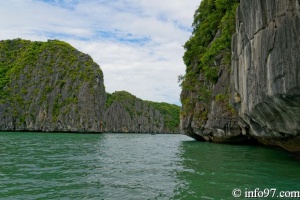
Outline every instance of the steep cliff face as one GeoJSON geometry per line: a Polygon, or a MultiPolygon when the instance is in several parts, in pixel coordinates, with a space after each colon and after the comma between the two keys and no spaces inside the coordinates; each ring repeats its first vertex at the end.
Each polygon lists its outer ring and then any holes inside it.
{"type": "Polygon", "coordinates": [[[300,6],[298,0],[241,0],[237,13],[236,29],[236,33],[233,37],[232,50],[232,74],[233,96],[232,101],[241,118],[243,133],[256,138],[262,143],[270,145],[280,146],[290,151],[300,151],[300,43],[300,6]]]}
{"type": "Polygon", "coordinates": [[[229,102],[231,94],[230,89],[231,37],[235,30],[235,12],[239,2],[235,0],[203,0],[200,6],[196,11],[194,18],[193,28],[194,28],[192,37],[188,40],[184,46],[186,51],[183,58],[186,65],[186,73],[182,78],[182,85],[181,100],[182,104],[181,121],[181,128],[183,133],[198,140],[202,140],[218,142],[241,142],[247,140],[247,136],[242,135],[238,123],[238,116],[229,102]]]}
{"type": "Polygon", "coordinates": [[[179,118],[180,106],[172,105],[164,103],[156,103],[142,100],[125,91],[120,91],[112,94],[108,94],[108,98],[106,104],[105,118],[103,125],[105,132],[117,132],[150,133],[179,133],[179,118]]]}
{"type": "Polygon", "coordinates": [[[103,74],[98,65],[94,63],[91,57],[78,51],[67,43],[56,40],[50,40],[47,42],[34,42],[18,39],[12,40],[0,41],[0,130],[13,131],[35,131],[58,132],[136,132],[171,133],[179,133],[179,118],[180,106],[172,105],[165,103],[156,103],[139,99],[129,93],[124,91],[111,94],[106,94],[103,79],[103,74]]]}
{"type": "Polygon", "coordinates": [[[66,43],[55,40],[50,40],[47,42],[33,42],[19,39],[13,40],[0,41],[0,91],[1,95],[0,100],[0,130],[29,131],[57,131],[80,132],[100,132],[100,122],[103,118],[106,98],[105,88],[103,82],[103,74],[98,65],[94,63],[91,57],[78,51],[66,43]]]}

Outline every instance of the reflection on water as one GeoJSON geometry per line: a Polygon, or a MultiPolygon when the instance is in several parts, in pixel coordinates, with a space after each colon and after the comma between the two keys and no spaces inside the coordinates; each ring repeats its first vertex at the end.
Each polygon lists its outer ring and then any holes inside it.
{"type": "Polygon", "coordinates": [[[296,187],[300,179],[299,163],[288,156],[285,152],[254,146],[237,146],[195,142],[186,136],[180,135],[121,134],[84,135],[60,134],[14,133],[0,133],[0,181],[0,199],[131,199],[232,199],[231,193],[234,188],[246,189],[267,188],[274,188],[278,190],[300,190],[296,187]]]}

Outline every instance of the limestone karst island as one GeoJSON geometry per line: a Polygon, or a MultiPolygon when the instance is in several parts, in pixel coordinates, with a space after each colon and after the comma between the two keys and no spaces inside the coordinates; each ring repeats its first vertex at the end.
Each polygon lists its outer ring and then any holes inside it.
{"type": "MultiPolygon", "coordinates": [[[[190,37],[183,45],[182,61],[185,66],[185,73],[178,76],[178,84],[181,89],[180,99],[181,106],[163,102],[155,102],[140,98],[126,91],[107,92],[104,82],[105,77],[100,63],[96,63],[91,56],[77,49],[61,39],[49,39],[45,41],[34,41],[16,37],[0,41],[0,199],[162,199],[195,199],[300,198],[299,180],[300,140],[300,0],[201,0],[195,10],[190,10],[190,15],[194,17],[190,37]]],[[[29,1],[42,9],[53,9],[62,2],[59,12],[72,12],[83,11],[92,5],[91,12],[105,11],[106,1],[84,3],[80,0],[69,8],[70,1],[29,1]]],[[[108,3],[110,10],[116,9],[125,18],[125,10],[129,7],[132,22],[136,13],[142,18],[150,17],[152,7],[145,1],[117,1],[108,3]],[[139,6],[147,8],[143,14],[139,6]]],[[[179,5],[180,0],[175,0],[164,12],[179,5]]],[[[166,23],[169,19],[162,14],[155,17],[166,23]]]]}
{"type": "Polygon", "coordinates": [[[125,132],[144,133],[148,132],[159,133],[179,133],[179,120],[180,106],[172,105],[165,103],[158,103],[147,101],[143,101],[125,91],[121,91],[110,94],[106,94],[103,79],[103,74],[99,66],[88,55],[78,51],[70,45],[64,42],[56,40],[48,40],[48,42],[33,42],[26,40],[19,39],[0,41],[1,59],[1,80],[0,129],[8,131],[35,131],[58,132],[125,132]]]}
{"type": "Polygon", "coordinates": [[[235,143],[257,141],[263,144],[281,147],[289,151],[300,152],[300,45],[300,22],[299,1],[250,1],[244,0],[239,1],[204,1],[195,13],[194,30],[192,37],[185,44],[186,51],[183,58],[186,65],[186,73],[182,78],[182,88],[181,99],[182,103],[181,122],[182,132],[198,140],[235,143]]]}
{"type": "Polygon", "coordinates": [[[185,52],[183,58],[186,65],[186,75],[180,76],[182,89],[181,98],[182,105],[181,114],[177,105],[144,101],[125,91],[116,92],[112,94],[106,94],[101,68],[89,56],[77,50],[67,43],[57,40],[49,40],[45,42],[33,42],[21,39],[5,40],[0,43],[1,58],[0,107],[0,129],[4,131],[88,132],[179,133],[179,116],[180,118],[181,132],[198,140],[231,143],[259,142],[266,145],[279,146],[293,152],[300,151],[300,135],[299,62],[299,40],[300,30],[298,1],[240,1],[203,1],[195,13],[193,36],[184,44],[185,52]]]}

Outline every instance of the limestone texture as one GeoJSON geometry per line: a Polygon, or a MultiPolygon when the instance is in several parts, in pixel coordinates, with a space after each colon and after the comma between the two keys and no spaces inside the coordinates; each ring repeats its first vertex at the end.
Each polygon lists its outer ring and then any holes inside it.
{"type": "Polygon", "coordinates": [[[184,46],[186,51],[183,58],[187,68],[182,84],[181,100],[182,104],[181,121],[181,129],[182,133],[201,141],[205,141],[238,143],[248,141],[247,136],[243,135],[238,124],[239,118],[237,114],[229,102],[231,94],[230,86],[231,58],[231,37],[235,30],[235,13],[238,2],[233,0],[221,5],[219,1],[215,1],[203,0],[196,11],[193,26],[194,29],[193,34],[184,46]]]}
{"type": "Polygon", "coordinates": [[[236,32],[233,37],[232,46],[232,70],[231,74],[232,82],[232,102],[238,113],[241,119],[240,123],[243,133],[255,138],[260,142],[264,144],[278,146],[282,147],[290,151],[300,151],[300,42],[300,6],[298,0],[241,0],[237,11],[236,22],[236,32]]]}
{"type": "Polygon", "coordinates": [[[100,132],[100,121],[103,119],[106,96],[103,80],[103,74],[100,68],[92,59],[89,55],[81,53],[67,43],[56,40],[50,40],[47,42],[33,42],[25,40],[17,39],[15,40],[0,41],[1,54],[0,55],[1,68],[6,69],[1,78],[4,80],[6,75],[9,80],[2,89],[2,93],[0,107],[0,129],[10,131],[28,131],[63,132],[100,132]]]}
{"type": "Polygon", "coordinates": [[[178,106],[165,103],[157,103],[148,101],[144,101],[125,91],[117,91],[110,95],[106,104],[106,110],[104,116],[104,123],[103,125],[105,132],[144,133],[180,133],[179,126],[179,119],[180,107],[178,106]]]}
{"type": "Polygon", "coordinates": [[[232,32],[231,47],[222,49],[223,45],[219,45],[220,51],[212,51],[215,44],[225,34],[221,24],[230,21],[225,14],[221,21],[217,21],[215,16],[222,15],[223,7],[219,5],[220,1],[211,1],[203,0],[195,15],[194,30],[192,37],[185,45],[186,51],[184,58],[187,68],[183,83],[181,98],[183,104],[181,116],[181,132],[198,140],[229,143],[260,143],[271,146],[281,147],[292,152],[300,152],[300,14],[299,0],[251,0],[227,1],[233,3],[238,2],[235,15],[234,29],[232,32]],[[220,23],[215,30],[207,33],[207,18],[220,23]],[[208,68],[210,73],[214,67],[219,72],[215,82],[210,80],[206,73],[208,68]],[[230,64],[225,61],[228,48],[231,52],[230,64]],[[211,12],[204,15],[207,9],[211,9],[211,12]],[[205,57],[208,51],[215,54],[209,53],[210,57],[205,57]],[[210,42],[205,44],[203,37],[210,42]],[[216,13],[210,15],[212,11],[216,13]],[[214,59],[212,61],[206,58],[214,59]],[[208,64],[210,67],[205,68],[208,64]]]}
{"type": "Polygon", "coordinates": [[[46,42],[35,42],[19,39],[0,41],[0,131],[27,131],[50,132],[68,132],[91,133],[114,132],[124,133],[128,132],[143,133],[179,133],[179,117],[180,107],[175,105],[145,101],[139,99],[127,92],[116,92],[112,94],[108,94],[105,90],[103,73],[98,64],[95,63],[89,55],[80,52],[70,45],[64,42],[57,40],[49,40],[46,42]]]}

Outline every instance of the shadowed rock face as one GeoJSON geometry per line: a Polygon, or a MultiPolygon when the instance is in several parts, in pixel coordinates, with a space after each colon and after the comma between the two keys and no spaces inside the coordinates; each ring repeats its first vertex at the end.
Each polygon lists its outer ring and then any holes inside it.
{"type": "Polygon", "coordinates": [[[233,92],[232,97],[232,101],[239,114],[242,119],[242,129],[249,135],[256,138],[262,143],[269,145],[280,146],[290,151],[300,151],[300,43],[300,6],[298,0],[281,1],[279,0],[241,0],[237,13],[236,29],[236,33],[233,37],[232,48],[232,72],[231,72],[233,92]],[[233,98],[238,95],[239,100],[233,98]]]}
{"type": "Polygon", "coordinates": [[[0,42],[0,53],[1,68],[4,72],[1,78],[5,81],[7,77],[10,81],[2,82],[4,86],[1,91],[2,95],[0,105],[0,130],[27,131],[37,131],[100,132],[100,121],[103,119],[106,96],[103,80],[103,74],[98,65],[94,63],[91,57],[78,51],[66,43],[60,41],[54,40],[46,42],[34,42],[18,39],[16,40],[8,40],[0,42]]]}

